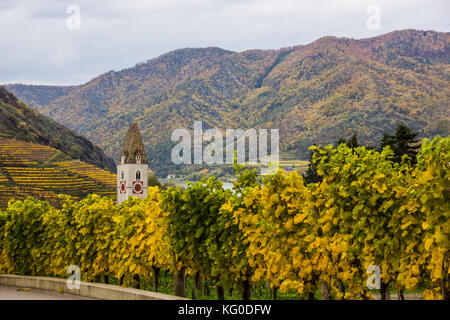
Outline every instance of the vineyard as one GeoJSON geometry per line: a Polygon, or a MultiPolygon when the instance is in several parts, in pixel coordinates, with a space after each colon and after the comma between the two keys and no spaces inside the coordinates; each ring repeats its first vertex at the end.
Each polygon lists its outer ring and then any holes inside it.
{"type": "Polygon", "coordinates": [[[78,160],[57,162],[68,157],[52,147],[15,140],[0,140],[0,208],[5,208],[9,200],[13,199],[22,200],[29,196],[48,201],[54,206],[60,207],[62,203],[57,194],[67,194],[76,199],[80,199],[92,193],[111,197],[115,197],[116,180],[115,175],[91,165],[78,160]]]}
{"type": "Polygon", "coordinates": [[[0,139],[0,166],[16,165],[23,166],[37,165],[38,162],[42,162],[46,160],[52,156],[56,153],[56,149],[48,146],[20,141],[18,140],[0,139]]]}
{"type": "Polygon", "coordinates": [[[232,190],[224,189],[221,182],[212,177],[182,189],[173,187],[165,190],[150,186],[146,200],[132,198],[117,207],[111,198],[91,195],[80,201],[61,195],[62,207],[58,209],[41,200],[31,198],[10,203],[0,215],[0,272],[65,277],[69,265],[79,265],[83,281],[92,280],[156,290],[167,290],[167,277],[173,275],[173,291],[175,295],[199,298],[210,295],[204,284],[212,284],[218,299],[235,298],[237,293],[244,299],[261,296],[260,288],[270,286],[271,298],[312,299],[371,299],[375,290],[385,300],[392,288],[403,298],[405,292],[419,292],[425,299],[448,299],[450,258],[449,246],[450,138],[436,138],[431,141],[424,140],[417,156],[417,164],[412,165],[406,155],[400,163],[396,162],[389,147],[380,152],[363,147],[351,148],[343,144],[337,147],[315,148],[314,159],[323,182],[305,185],[302,176],[295,172],[287,174],[281,171],[260,181],[255,170],[246,170],[235,164],[237,179],[232,190]],[[369,269],[381,269],[379,290],[368,289],[369,269]]]}
{"type": "Polygon", "coordinates": [[[116,175],[110,173],[103,170],[99,170],[99,168],[93,165],[85,163],[81,161],[69,161],[67,162],[63,162],[57,163],[57,166],[73,174],[77,175],[86,176],[92,179],[100,182],[109,187],[116,188],[117,184],[117,179],[116,175]]]}

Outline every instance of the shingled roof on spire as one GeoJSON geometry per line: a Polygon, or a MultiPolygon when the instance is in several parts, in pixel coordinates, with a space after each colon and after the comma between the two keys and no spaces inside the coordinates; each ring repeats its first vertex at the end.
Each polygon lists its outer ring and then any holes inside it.
{"type": "Polygon", "coordinates": [[[136,163],[136,157],[141,156],[141,163],[148,164],[148,160],[142,140],[138,127],[137,122],[132,122],[126,136],[122,149],[120,153],[119,162],[120,164],[123,156],[125,156],[125,160],[124,163],[136,163]]]}

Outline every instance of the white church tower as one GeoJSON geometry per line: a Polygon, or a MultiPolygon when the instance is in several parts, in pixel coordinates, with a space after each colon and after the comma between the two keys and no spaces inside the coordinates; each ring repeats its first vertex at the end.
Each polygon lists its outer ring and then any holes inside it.
{"type": "Polygon", "coordinates": [[[142,199],[147,196],[148,188],[148,160],[137,124],[138,123],[132,122],[128,131],[119,157],[119,161],[117,167],[117,204],[120,204],[131,196],[135,196],[142,199]]]}

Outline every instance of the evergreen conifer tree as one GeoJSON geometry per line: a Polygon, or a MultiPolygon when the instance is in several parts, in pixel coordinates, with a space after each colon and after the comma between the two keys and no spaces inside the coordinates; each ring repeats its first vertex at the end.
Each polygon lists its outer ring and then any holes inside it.
{"type": "Polygon", "coordinates": [[[317,172],[317,164],[312,161],[313,159],[314,151],[310,151],[308,168],[302,176],[306,184],[321,182],[323,179],[317,172]]]}
{"type": "Polygon", "coordinates": [[[416,154],[417,156],[419,146],[418,145],[419,139],[417,139],[418,133],[407,127],[404,123],[400,123],[397,127],[394,135],[384,134],[380,144],[379,150],[381,151],[385,146],[390,146],[393,151],[395,155],[395,161],[400,163],[404,154],[408,155],[411,159],[412,164],[417,164],[416,154]]]}

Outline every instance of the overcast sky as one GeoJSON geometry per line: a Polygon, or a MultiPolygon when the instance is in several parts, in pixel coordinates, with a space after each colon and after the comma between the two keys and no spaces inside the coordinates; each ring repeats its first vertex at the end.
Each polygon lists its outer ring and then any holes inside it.
{"type": "Polygon", "coordinates": [[[104,72],[123,69],[178,48],[215,46],[235,51],[258,48],[272,49],[301,44],[306,44],[326,35],[359,38],[369,37],[395,30],[412,28],[450,32],[450,0],[442,0],[270,0],[109,0],[105,1],[81,0],[0,0],[0,83],[67,84],[81,84],[104,72]]]}

